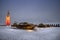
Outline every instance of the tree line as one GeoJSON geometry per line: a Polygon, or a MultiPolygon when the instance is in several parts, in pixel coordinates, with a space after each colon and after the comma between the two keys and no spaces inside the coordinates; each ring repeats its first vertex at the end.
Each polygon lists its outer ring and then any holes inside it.
{"type": "Polygon", "coordinates": [[[60,27],[60,24],[45,24],[41,23],[37,25],[38,24],[34,24],[26,22],[22,22],[18,24],[19,23],[15,22],[10,26],[15,27],[21,29],[34,29],[36,27],[41,28],[52,27],[60,27]]]}

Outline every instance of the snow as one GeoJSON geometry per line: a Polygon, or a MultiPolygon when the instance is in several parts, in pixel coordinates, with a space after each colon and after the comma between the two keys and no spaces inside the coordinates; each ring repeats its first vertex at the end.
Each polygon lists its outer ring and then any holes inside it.
{"type": "Polygon", "coordinates": [[[60,27],[56,27],[46,28],[37,28],[37,30],[36,31],[32,31],[30,32],[26,30],[17,29],[13,29],[10,27],[2,27],[1,25],[0,30],[0,40],[60,40],[60,27]],[[39,30],[38,31],[38,29],[39,29],[39,30]]]}

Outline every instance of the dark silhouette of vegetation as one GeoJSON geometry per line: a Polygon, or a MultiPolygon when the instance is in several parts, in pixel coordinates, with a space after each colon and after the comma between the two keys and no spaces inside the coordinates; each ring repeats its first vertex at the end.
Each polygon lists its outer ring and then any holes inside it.
{"type": "Polygon", "coordinates": [[[38,25],[35,24],[35,25],[31,23],[26,22],[22,22],[18,24],[16,23],[18,22],[14,22],[13,25],[10,26],[20,29],[32,30],[36,27],[41,28],[52,27],[60,27],[60,24],[45,24],[41,23],[38,25]]]}
{"type": "Polygon", "coordinates": [[[37,26],[40,27],[44,27],[46,26],[42,23],[41,23],[37,26]]]}
{"type": "Polygon", "coordinates": [[[27,29],[32,30],[34,29],[34,26],[33,25],[28,23],[29,22],[22,22],[18,24],[17,23],[13,23],[15,24],[11,25],[19,29],[24,29],[29,30],[27,29]]]}

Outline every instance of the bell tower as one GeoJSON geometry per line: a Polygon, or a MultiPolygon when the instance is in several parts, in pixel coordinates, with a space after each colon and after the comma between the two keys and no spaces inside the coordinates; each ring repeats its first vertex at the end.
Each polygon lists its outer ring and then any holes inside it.
{"type": "Polygon", "coordinates": [[[9,26],[10,24],[10,15],[9,10],[6,16],[6,26],[9,26]]]}

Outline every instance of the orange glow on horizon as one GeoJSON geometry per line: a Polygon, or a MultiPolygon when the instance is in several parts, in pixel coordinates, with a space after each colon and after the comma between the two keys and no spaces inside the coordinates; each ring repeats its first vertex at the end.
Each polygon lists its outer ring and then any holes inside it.
{"type": "Polygon", "coordinates": [[[28,32],[32,32],[34,30],[27,30],[28,32]]]}

